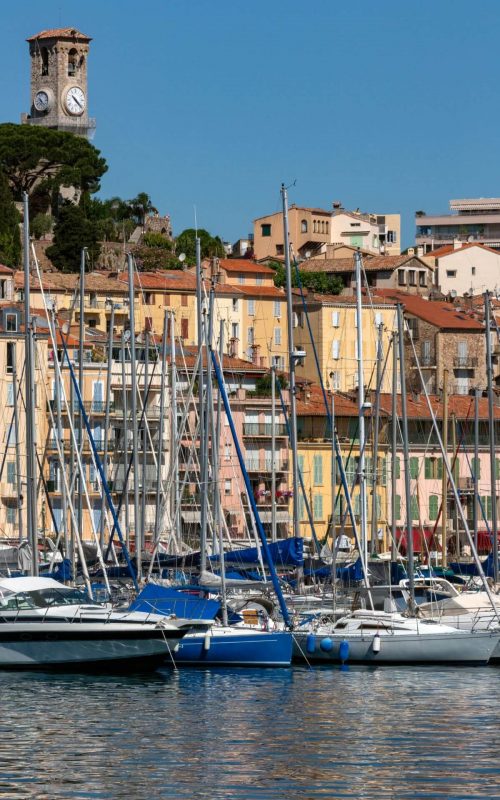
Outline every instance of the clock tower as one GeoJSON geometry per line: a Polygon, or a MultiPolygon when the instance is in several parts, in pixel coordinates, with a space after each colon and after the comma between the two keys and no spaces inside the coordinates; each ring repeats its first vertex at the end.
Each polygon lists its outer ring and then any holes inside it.
{"type": "Polygon", "coordinates": [[[87,60],[91,38],[73,28],[45,30],[28,39],[31,62],[31,108],[29,114],[22,114],[21,123],[42,126],[73,133],[80,136],[91,137],[95,128],[95,120],[88,117],[87,74],[87,60]]]}

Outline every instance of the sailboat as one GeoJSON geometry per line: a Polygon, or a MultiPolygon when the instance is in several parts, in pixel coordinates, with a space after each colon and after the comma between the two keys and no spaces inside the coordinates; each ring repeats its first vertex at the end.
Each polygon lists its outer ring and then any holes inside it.
{"type": "MultiPolygon", "coordinates": [[[[404,615],[393,611],[378,611],[365,609],[354,611],[335,622],[312,620],[305,629],[295,633],[294,646],[294,657],[311,661],[344,662],[348,660],[361,663],[487,663],[500,642],[500,630],[488,631],[459,630],[449,625],[443,625],[434,620],[419,620],[415,614],[415,601],[413,547],[408,546],[409,603],[408,613],[404,615]]],[[[405,469],[405,488],[407,512],[407,531],[412,531],[409,472],[408,433],[406,406],[405,361],[402,308],[398,303],[398,333],[401,380],[401,391],[403,446],[405,469]]],[[[361,307],[361,279],[362,271],[361,254],[357,251],[355,258],[358,332],[362,330],[361,307]]],[[[361,502],[362,545],[360,557],[366,565],[366,503],[361,502]]],[[[362,343],[358,348],[359,368],[359,392],[363,386],[362,343]]],[[[360,453],[364,450],[363,428],[360,424],[360,453]]],[[[360,421],[363,412],[360,406],[360,421]]]]}

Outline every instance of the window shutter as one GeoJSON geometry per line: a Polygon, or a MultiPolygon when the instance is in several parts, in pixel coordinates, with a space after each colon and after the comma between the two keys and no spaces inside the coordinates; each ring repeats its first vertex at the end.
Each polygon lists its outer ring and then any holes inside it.
{"type": "Polygon", "coordinates": [[[7,406],[13,406],[14,404],[14,390],[13,383],[8,383],[7,386],[7,406]]]}
{"type": "Polygon", "coordinates": [[[443,459],[438,457],[437,462],[437,478],[442,480],[443,474],[443,459]]]}
{"type": "Polygon", "coordinates": [[[414,520],[418,520],[419,518],[419,510],[417,498],[416,496],[412,496],[411,499],[411,519],[414,520]]]}
{"type": "Polygon", "coordinates": [[[338,311],[333,311],[332,314],[332,326],[337,328],[339,327],[340,317],[340,312],[338,311]]]}
{"type": "Polygon", "coordinates": [[[340,346],[340,341],[338,340],[333,340],[332,345],[332,358],[337,360],[338,358],[339,360],[340,346]]]}
{"type": "Polygon", "coordinates": [[[425,460],[425,478],[430,480],[433,476],[432,471],[432,462],[431,458],[426,457],[425,460]]]}
{"type": "Polygon", "coordinates": [[[414,479],[418,478],[419,465],[419,461],[418,457],[411,457],[410,460],[410,477],[414,479]]]}
{"type": "Polygon", "coordinates": [[[401,497],[400,495],[396,495],[395,500],[396,500],[395,504],[395,508],[396,520],[400,520],[401,516],[401,497]]]}
{"type": "Polygon", "coordinates": [[[429,500],[429,520],[433,521],[437,520],[438,516],[438,496],[434,495],[430,495],[429,500]]]}

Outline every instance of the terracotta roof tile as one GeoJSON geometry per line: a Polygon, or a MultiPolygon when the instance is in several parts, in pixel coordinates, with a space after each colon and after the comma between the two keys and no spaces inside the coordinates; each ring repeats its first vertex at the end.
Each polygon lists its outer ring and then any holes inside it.
{"type": "Polygon", "coordinates": [[[274,275],[274,270],[262,264],[246,259],[220,259],[219,263],[221,268],[222,269],[227,272],[248,273],[254,273],[274,275]]]}
{"type": "Polygon", "coordinates": [[[475,247],[479,247],[480,249],[495,253],[496,255],[500,255],[499,251],[477,242],[463,243],[460,248],[455,248],[452,244],[443,246],[435,250],[426,253],[426,257],[439,258],[468,249],[475,247]]]}
{"type": "Polygon", "coordinates": [[[41,31],[37,34],[27,38],[27,42],[52,38],[67,38],[91,41],[92,39],[86,35],[78,31],[77,29],[68,27],[68,28],[49,29],[41,31]]]}
{"type": "MultiPolygon", "coordinates": [[[[354,272],[355,268],[354,256],[353,258],[322,259],[320,258],[306,260],[300,264],[300,270],[307,272],[318,272],[339,273],[354,272]]],[[[434,269],[425,262],[421,260],[418,256],[413,255],[385,256],[373,256],[363,259],[363,267],[365,272],[380,271],[393,271],[407,262],[411,260],[416,260],[426,269],[434,269]]]]}
{"type": "Polygon", "coordinates": [[[264,286],[254,285],[252,286],[238,286],[237,288],[242,294],[254,297],[271,297],[285,299],[285,295],[284,290],[274,286],[264,286]]]}
{"type": "MultiPolygon", "coordinates": [[[[448,412],[449,416],[453,414],[460,420],[469,419],[472,423],[474,419],[474,397],[469,395],[449,395],[448,400],[448,412]]],[[[408,417],[412,419],[432,419],[424,393],[414,397],[407,396],[407,409],[408,417]]],[[[437,419],[443,419],[443,405],[442,398],[436,395],[431,395],[429,399],[434,413],[437,419]]],[[[389,393],[380,394],[380,406],[390,416],[392,412],[392,398],[389,393]]],[[[482,396],[479,400],[479,419],[488,419],[488,399],[482,396]]],[[[397,406],[397,414],[401,415],[401,397],[398,395],[397,406]]],[[[500,407],[495,406],[494,411],[495,419],[500,419],[500,407]]]]}
{"type": "Polygon", "coordinates": [[[412,295],[392,289],[375,289],[373,295],[383,297],[395,303],[402,303],[407,312],[443,330],[456,330],[482,333],[484,329],[482,324],[463,311],[458,311],[452,304],[444,302],[427,300],[417,295],[412,295]]]}

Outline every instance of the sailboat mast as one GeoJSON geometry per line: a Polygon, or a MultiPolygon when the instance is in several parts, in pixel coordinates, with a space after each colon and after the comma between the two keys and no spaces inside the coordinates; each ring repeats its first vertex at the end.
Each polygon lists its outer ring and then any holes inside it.
{"type": "Polygon", "coordinates": [[[14,412],[15,453],[16,462],[16,485],[18,517],[18,532],[19,542],[22,542],[23,534],[22,503],[21,504],[22,496],[21,467],[20,458],[19,433],[18,393],[17,374],[17,349],[14,343],[13,354],[12,385],[14,412]]]}
{"type": "Polygon", "coordinates": [[[206,425],[204,399],[204,382],[203,347],[205,343],[202,295],[203,276],[201,258],[201,240],[196,236],[196,290],[197,312],[197,332],[198,352],[200,357],[199,368],[199,419],[198,424],[200,448],[200,480],[199,484],[200,498],[200,575],[206,568],[207,499],[207,458],[205,432],[206,425]]]}
{"type": "Polygon", "coordinates": [[[161,487],[162,485],[162,469],[164,449],[163,441],[164,437],[165,407],[166,382],[167,372],[167,345],[168,327],[169,311],[165,308],[164,315],[162,344],[161,361],[161,378],[159,420],[159,435],[156,489],[155,508],[154,533],[153,543],[155,548],[159,539],[160,509],[160,502],[162,495],[161,487]]]}
{"type": "Polygon", "coordinates": [[[367,517],[367,507],[365,461],[365,420],[364,416],[365,410],[364,377],[362,321],[362,266],[361,255],[358,250],[355,255],[356,304],[357,338],[358,387],[359,446],[359,465],[358,469],[359,479],[360,507],[360,535],[362,551],[364,562],[368,564],[367,517]]]}
{"type": "Polygon", "coordinates": [[[498,554],[498,536],[497,503],[496,447],[495,424],[493,394],[492,365],[491,338],[491,317],[490,294],[487,290],[484,296],[486,331],[487,382],[488,398],[489,438],[490,462],[491,488],[491,510],[492,532],[493,578],[495,585],[499,582],[498,554]]]}
{"type": "MultiPolygon", "coordinates": [[[[442,531],[441,536],[442,558],[442,567],[447,568],[447,527],[448,507],[447,498],[448,476],[443,464],[442,485],[442,511],[441,519],[442,531]]],[[[447,455],[448,449],[448,371],[445,367],[443,371],[443,423],[442,434],[444,451],[447,455]]]]}
{"type": "Polygon", "coordinates": [[[31,570],[33,576],[38,576],[38,545],[35,464],[36,459],[35,448],[34,418],[35,396],[34,352],[33,343],[33,330],[30,305],[30,257],[29,228],[29,206],[28,193],[23,193],[23,253],[24,275],[24,311],[25,333],[25,352],[26,374],[25,378],[26,430],[27,498],[27,520],[28,538],[30,542],[32,551],[31,570]]]}
{"type": "MultiPolygon", "coordinates": [[[[84,398],[84,311],[85,279],[86,248],[82,248],[81,252],[80,263],[79,298],[79,348],[78,352],[79,368],[79,375],[78,380],[81,397],[84,398]]],[[[78,478],[78,513],[77,517],[78,523],[78,529],[77,536],[82,536],[83,526],[83,495],[84,493],[81,474],[78,478]]],[[[81,408],[78,412],[78,432],[77,445],[81,459],[83,455],[83,416],[81,408]]]]}
{"type": "MultiPolygon", "coordinates": [[[[109,333],[108,346],[108,357],[105,405],[104,440],[103,470],[106,480],[108,480],[108,455],[109,443],[110,411],[111,383],[112,375],[113,345],[115,306],[111,300],[111,312],[109,333]]],[[[102,552],[104,549],[105,513],[105,496],[102,492],[100,519],[100,547],[102,552]]]]}
{"type": "Polygon", "coordinates": [[[129,296],[130,330],[131,372],[131,415],[133,439],[133,464],[134,504],[134,525],[135,551],[138,581],[142,576],[142,546],[139,516],[139,471],[137,409],[137,382],[135,336],[134,278],[134,267],[132,255],[127,254],[128,266],[129,296]]]}
{"type": "Polygon", "coordinates": [[[290,403],[290,429],[289,433],[292,458],[292,474],[293,506],[292,518],[293,522],[293,536],[299,536],[299,487],[297,441],[296,395],[295,376],[295,354],[294,347],[293,324],[292,281],[291,272],[287,190],[283,183],[281,188],[283,215],[284,249],[286,281],[287,323],[288,347],[290,403]]]}
{"type": "Polygon", "coordinates": [[[377,488],[379,436],[380,400],[382,368],[383,326],[382,321],[378,327],[377,350],[376,383],[375,406],[375,411],[373,419],[373,442],[372,465],[372,479],[371,483],[372,493],[372,510],[371,533],[371,554],[377,553],[377,524],[378,520],[377,507],[377,488]]]}
{"type": "Polygon", "coordinates": [[[271,366],[271,412],[272,416],[271,425],[271,442],[272,464],[271,487],[271,536],[272,542],[276,542],[277,538],[276,507],[276,459],[275,455],[276,447],[276,431],[275,427],[276,405],[276,389],[275,382],[276,376],[275,371],[276,369],[274,363],[271,366]]]}
{"type": "Polygon", "coordinates": [[[477,552],[478,549],[478,532],[479,510],[479,390],[476,388],[474,398],[474,468],[473,472],[474,490],[473,513],[473,525],[474,545],[477,552]]]}
{"type": "Polygon", "coordinates": [[[415,606],[414,569],[413,546],[413,534],[411,504],[410,475],[409,447],[408,434],[407,405],[405,366],[404,337],[403,318],[402,306],[398,302],[397,309],[401,385],[400,389],[401,401],[401,412],[403,447],[406,514],[407,544],[407,556],[410,598],[410,611],[414,612],[415,606]]]}
{"type": "Polygon", "coordinates": [[[392,436],[391,459],[391,556],[392,560],[396,560],[397,556],[397,510],[396,506],[397,496],[397,434],[398,426],[397,403],[397,396],[398,378],[397,374],[398,364],[398,334],[394,332],[392,338],[393,357],[392,372],[392,410],[391,408],[392,419],[391,432],[392,436]]]}

